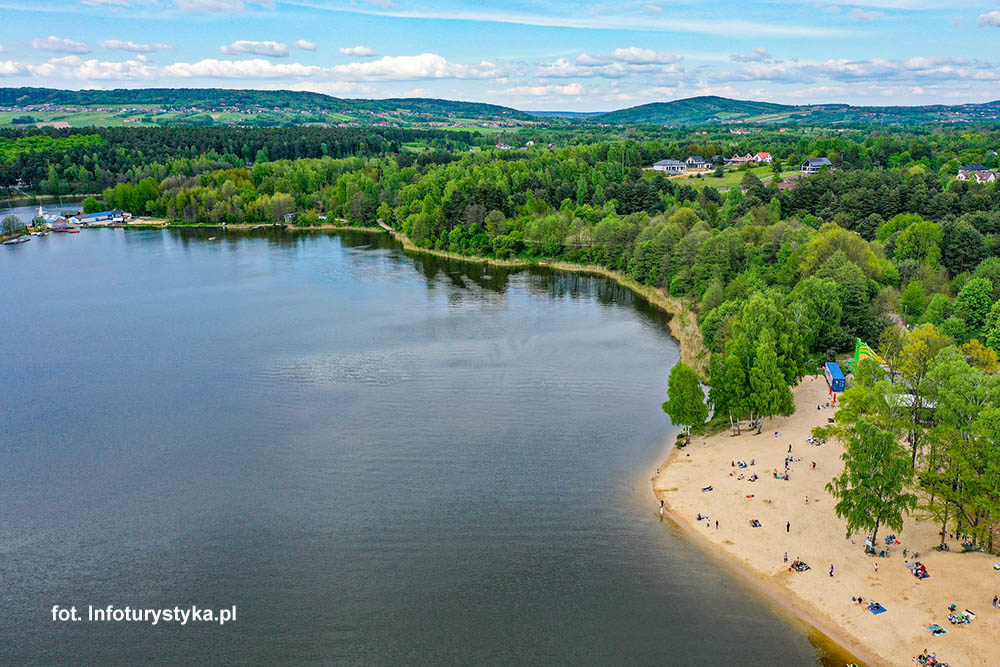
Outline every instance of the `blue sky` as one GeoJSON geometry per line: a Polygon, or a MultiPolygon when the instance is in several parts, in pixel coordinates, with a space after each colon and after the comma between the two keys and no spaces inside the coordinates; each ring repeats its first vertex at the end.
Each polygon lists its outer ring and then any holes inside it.
{"type": "Polygon", "coordinates": [[[793,103],[916,104],[979,102],[1000,99],[1000,11],[987,0],[865,0],[848,4],[829,0],[679,0],[597,1],[313,0],[0,0],[0,87],[25,85],[66,88],[161,87],[275,88],[317,91],[343,97],[425,96],[489,102],[525,109],[604,110],[705,94],[793,103]]]}

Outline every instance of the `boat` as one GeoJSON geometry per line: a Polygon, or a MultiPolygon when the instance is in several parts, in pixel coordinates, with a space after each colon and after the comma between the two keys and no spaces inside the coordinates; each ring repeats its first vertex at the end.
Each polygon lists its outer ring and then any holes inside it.
{"type": "Polygon", "coordinates": [[[15,238],[2,241],[3,245],[16,245],[25,243],[31,240],[30,236],[26,235],[15,238]]]}
{"type": "Polygon", "coordinates": [[[215,236],[207,238],[209,241],[213,241],[216,240],[217,237],[213,237],[215,236]]]}
{"type": "Polygon", "coordinates": [[[67,233],[73,234],[77,234],[81,232],[80,231],[79,229],[69,229],[68,228],[67,233]]]}

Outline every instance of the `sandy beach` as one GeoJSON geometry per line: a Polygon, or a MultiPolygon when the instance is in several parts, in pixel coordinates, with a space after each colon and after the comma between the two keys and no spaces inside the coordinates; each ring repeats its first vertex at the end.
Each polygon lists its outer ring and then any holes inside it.
{"type": "MultiPolygon", "coordinates": [[[[834,410],[816,408],[830,399],[824,377],[807,377],[794,391],[796,411],[793,416],[766,421],[762,435],[745,431],[735,438],[728,430],[709,437],[696,437],[685,450],[674,450],[652,481],[655,497],[664,500],[672,518],[693,536],[695,542],[732,567],[777,603],[872,665],[912,665],[925,648],[953,667],[1000,665],[1000,610],[990,606],[994,595],[1000,594],[1000,572],[993,569],[1000,556],[977,553],[962,554],[959,542],[949,539],[950,553],[933,550],[939,541],[938,526],[928,519],[908,518],[890,557],[880,558],[863,554],[864,534],[845,539],[845,524],[834,512],[835,499],[823,488],[842,469],[843,446],[832,440],[821,446],[806,443],[812,428],[825,423],[834,410]],[[977,615],[970,625],[954,625],[947,620],[952,602],[961,611],[968,609],[977,615]],[[931,577],[918,580],[904,563],[917,560],[925,565],[931,577]],[[784,473],[785,457],[792,456],[788,481],[774,478],[773,471],[784,473]],[[812,568],[802,573],[788,570],[794,560],[804,561],[812,568]],[[865,606],[873,600],[888,610],[875,615],[865,606]],[[928,627],[935,623],[948,632],[934,637],[928,627]],[[755,464],[744,469],[731,465],[738,460],[755,464]],[[852,602],[852,597],[863,596],[866,605],[852,602]],[[708,520],[696,521],[697,514],[707,515],[708,520]]],[[[886,547],[883,538],[892,531],[879,530],[879,548],[886,547]]]]}

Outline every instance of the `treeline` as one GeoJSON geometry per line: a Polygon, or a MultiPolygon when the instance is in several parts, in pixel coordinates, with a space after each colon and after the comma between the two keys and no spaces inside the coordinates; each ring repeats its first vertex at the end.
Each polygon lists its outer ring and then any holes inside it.
{"type": "MultiPolygon", "coordinates": [[[[169,176],[191,176],[216,169],[240,166],[258,161],[291,160],[326,157],[377,156],[399,153],[406,142],[419,142],[433,149],[430,160],[450,160],[455,151],[466,149],[474,139],[473,133],[387,128],[242,128],[185,127],[181,128],[105,128],[81,130],[38,130],[0,129],[0,187],[21,183],[25,189],[51,194],[94,193],[122,182],[136,183],[149,176],[161,181],[169,176]]],[[[414,154],[413,161],[422,159],[420,154],[414,154]]]]}

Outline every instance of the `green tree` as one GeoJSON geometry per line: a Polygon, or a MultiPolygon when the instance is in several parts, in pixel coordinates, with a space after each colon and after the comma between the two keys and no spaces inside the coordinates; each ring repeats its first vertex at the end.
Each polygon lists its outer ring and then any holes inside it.
{"type": "Polygon", "coordinates": [[[991,282],[984,278],[974,278],[965,283],[956,298],[954,311],[955,315],[965,321],[970,336],[978,336],[986,323],[992,304],[993,287],[991,282]]]}
{"type": "Polygon", "coordinates": [[[88,214],[98,212],[102,210],[102,204],[96,197],[87,197],[82,202],[83,212],[88,214]]]}
{"type": "Polygon", "coordinates": [[[13,215],[9,215],[4,217],[1,224],[4,235],[12,235],[25,227],[19,216],[13,215]]]}
{"type": "Polygon", "coordinates": [[[905,399],[909,413],[907,431],[907,438],[911,445],[912,453],[912,467],[916,467],[916,462],[925,429],[930,420],[928,413],[933,411],[928,396],[933,392],[933,384],[929,381],[928,376],[938,352],[950,344],[951,340],[932,324],[924,324],[910,332],[906,343],[900,353],[899,373],[909,397],[905,399]]]}
{"type": "Polygon", "coordinates": [[[912,224],[904,230],[896,240],[894,257],[898,261],[912,259],[923,262],[936,263],[940,260],[941,254],[940,244],[943,238],[943,233],[939,225],[930,221],[922,220],[912,224]]]}
{"type": "Polygon", "coordinates": [[[662,404],[662,409],[670,418],[673,424],[684,427],[686,435],[690,437],[691,426],[698,426],[704,423],[708,417],[708,409],[698,376],[692,368],[682,362],[678,362],[671,371],[668,382],[668,400],[662,404]]]}
{"type": "Polygon", "coordinates": [[[763,418],[771,418],[778,415],[790,415],[794,410],[794,404],[789,385],[778,363],[774,334],[769,330],[765,330],[757,347],[755,359],[749,375],[750,391],[749,400],[751,409],[757,419],[757,433],[761,432],[763,418]]]}
{"type": "Polygon", "coordinates": [[[877,425],[866,418],[861,418],[845,439],[845,451],[841,458],[845,463],[844,471],[826,485],[827,490],[838,499],[835,509],[837,516],[846,520],[848,537],[861,530],[866,531],[871,544],[876,545],[879,527],[886,526],[897,533],[902,531],[904,517],[917,506],[917,495],[906,491],[914,475],[905,452],[899,444],[896,433],[877,425]]]}

